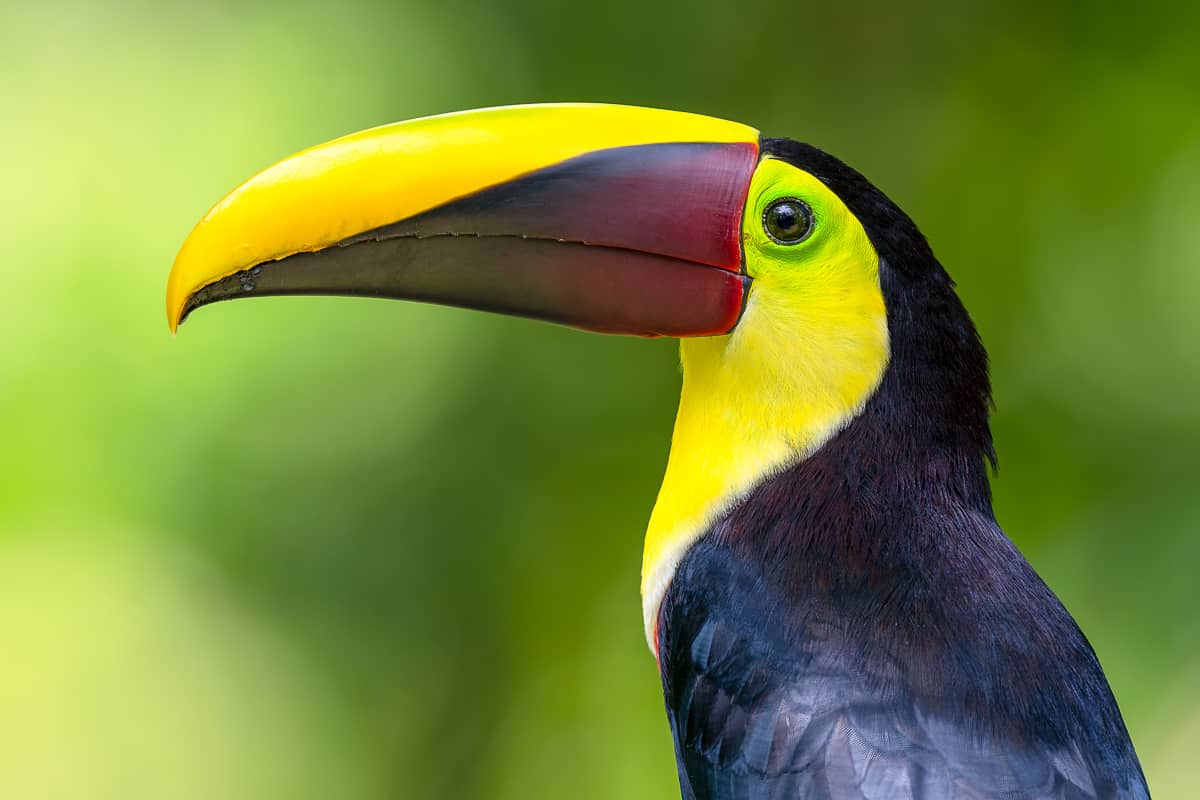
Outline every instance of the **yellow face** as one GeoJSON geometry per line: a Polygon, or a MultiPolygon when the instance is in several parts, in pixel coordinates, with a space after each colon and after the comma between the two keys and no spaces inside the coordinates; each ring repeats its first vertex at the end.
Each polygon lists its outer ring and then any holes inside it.
{"type": "Polygon", "coordinates": [[[884,298],[880,289],[878,257],[860,223],[843,202],[816,177],[780,159],[763,158],[752,179],[743,219],[742,240],[746,269],[753,280],[744,313],[736,329],[727,336],[682,340],[683,388],[667,470],[648,528],[643,559],[642,590],[647,635],[653,648],[658,607],[681,557],[719,515],[768,476],[807,457],[855,417],[878,386],[890,357],[884,298]]]}

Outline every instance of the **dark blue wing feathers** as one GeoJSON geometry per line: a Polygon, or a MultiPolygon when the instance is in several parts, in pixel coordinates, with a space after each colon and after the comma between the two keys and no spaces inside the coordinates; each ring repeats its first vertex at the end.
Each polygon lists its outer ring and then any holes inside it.
{"type": "Polygon", "coordinates": [[[794,629],[812,633],[804,639],[785,643],[779,638],[781,605],[769,596],[751,566],[735,564],[730,550],[704,542],[685,558],[660,614],[660,652],[668,711],[675,738],[684,800],[1010,800],[1089,800],[1148,797],[1124,730],[1106,732],[1126,769],[1122,775],[1105,771],[1114,758],[1080,749],[1094,746],[1095,737],[1083,730],[1075,741],[1054,745],[1007,719],[1008,711],[997,708],[995,719],[973,719],[965,708],[960,715],[948,712],[937,697],[925,697],[908,685],[893,666],[865,667],[857,656],[847,656],[846,627],[818,614],[794,629]]]}

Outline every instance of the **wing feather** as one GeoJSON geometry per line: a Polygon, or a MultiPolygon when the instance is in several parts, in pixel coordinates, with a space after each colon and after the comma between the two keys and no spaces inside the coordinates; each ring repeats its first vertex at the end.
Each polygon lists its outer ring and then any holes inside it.
{"type": "Polygon", "coordinates": [[[731,604],[714,601],[712,594],[689,598],[687,585],[669,591],[661,620],[664,689],[676,745],[684,800],[1092,800],[1148,797],[1138,780],[1120,792],[1113,781],[1099,779],[1097,759],[1085,757],[1077,741],[1058,748],[1018,735],[986,731],[966,717],[950,717],[935,708],[935,699],[892,679],[898,671],[887,663],[876,670],[854,669],[839,643],[839,631],[820,615],[801,629],[814,635],[783,650],[768,616],[748,625],[755,612],[752,603],[731,604]]]}

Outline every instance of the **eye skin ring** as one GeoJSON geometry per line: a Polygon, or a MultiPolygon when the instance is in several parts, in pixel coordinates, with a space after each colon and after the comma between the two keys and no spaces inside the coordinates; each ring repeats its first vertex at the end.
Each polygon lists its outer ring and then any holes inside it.
{"type": "Polygon", "coordinates": [[[802,200],[792,197],[785,197],[773,201],[764,210],[762,220],[763,228],[770,239],[778,244],[789,246],[799,244],[811,235],[815,222],[813,213],[810,206],[802,200]]]}

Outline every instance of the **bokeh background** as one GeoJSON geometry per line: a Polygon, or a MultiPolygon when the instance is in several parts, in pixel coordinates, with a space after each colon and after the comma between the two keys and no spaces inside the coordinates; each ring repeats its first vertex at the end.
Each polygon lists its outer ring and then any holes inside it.
{"type": "Polygon", "coordinates": [[[172,340],[163,321],[163,283],[177,247],[208,206],[244,177],[290,152],[359,128],[430,113],[514,102],[577,99],[676,107],[735,119],[824,146],[866,172],[917,219],[959,284],[993,355],[1000,470],[995,482],[998,518],[1086,629],[1113,683],[1158,798],[1192,798],[1200,746],[1200,549],[1196,454],[1200,446],[1200,63],[1196,4],[1149,2],[1132,9],[1069,2],[777,4],[416,0],[169,3],[43,1],[0,6],[0,266],[0,797],[98,799],[665,798],[678,795],[654,665],[642,638],[638,592],[641,538],[665,460],[679,379],[674,343],[615,339],[463,311],[351,299],[280,299],[206,308],[172,340]]]}

